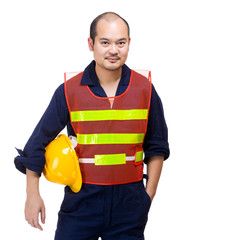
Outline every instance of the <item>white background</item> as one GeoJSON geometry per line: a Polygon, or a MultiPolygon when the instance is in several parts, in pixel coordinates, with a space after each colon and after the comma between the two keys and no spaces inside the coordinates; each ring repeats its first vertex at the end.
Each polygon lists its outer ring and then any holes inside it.
{"type": "Polygon", "coordinates": [[[6,239],[53,239],[57,219],[57,215],[63,196],[63,186],[50,183],[41,177],[41,194],[47,207],[47,217],[43,232],[32,228],[25,222],[23,212],[25,200],[25,176],[16,170],[13,163],[14,158],[17,154],[14,147],[23,148],[25,144],[48,104],[57,86],[63,82],[63,72],[82,70],[92,59],[92,53],[88,51],[87,42],[90,22],[99,14],[106,11],[116,11],[130,23],[132,41],[127,65],[132,68],[152,70],[153,82],[163,102],[169,133],[171,156],[165,163],[157,194],[152,205],[146,230],[146,239],[183,240],[187,239],[202,240],[224,240],[252,240],[252,155],[251,151],[252,135],[251,92],[252,68],[252,12],[251,1],[239,0],[218,0],[204,1],[200,0],[148,1],[84,1],[48,0],[40,1],[1,1],[0,8],[1,35],[0,40],[1,92],[0,96],[1,112],[1,188],[0,204],[1,234],[6,239]]]}

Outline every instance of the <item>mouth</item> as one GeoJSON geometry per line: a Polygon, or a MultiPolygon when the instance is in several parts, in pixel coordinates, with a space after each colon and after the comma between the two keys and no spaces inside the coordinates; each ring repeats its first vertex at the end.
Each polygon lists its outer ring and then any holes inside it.
{"type": "Polygon", "coordinates": [[[112,63],[114,63],[118,61],[119,59],[120,61],[120,57],[106,57],[105,59],[112,63]]]}

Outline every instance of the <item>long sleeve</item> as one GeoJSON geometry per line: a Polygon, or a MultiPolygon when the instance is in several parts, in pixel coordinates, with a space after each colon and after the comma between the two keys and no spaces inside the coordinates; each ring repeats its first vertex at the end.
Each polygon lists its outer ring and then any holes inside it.
{"type": "Polygon", "coordinates": [[[161,100],[156,91],[153,85],[152,87],[152,91],[148,123],[147,130],[143,146],[144,147],[145,157],[145,162],[147,162],[149,157],[156,156],[164,156],[165,161],[169,156],[170,152],[168,140],[168,130],[165,119],[164,114],[164,112],[161,100]]]}
{"type": "Polygon", "coordinates": [[[55,92],[51,100],[49,105],[46,110],[33,132],[25,146],[23,150],[17,149],[19,154],[20,155],[15,158],[14,162],[17,169],[25,174],[27,168],[40,174],[43,170],[45,162],[45,158],[44,155],[45,151],[45,147],[57,136],[67,124],[69,128],[69,113],[67,107],[64,91],[64,86],[62,83],[55,92]]]}

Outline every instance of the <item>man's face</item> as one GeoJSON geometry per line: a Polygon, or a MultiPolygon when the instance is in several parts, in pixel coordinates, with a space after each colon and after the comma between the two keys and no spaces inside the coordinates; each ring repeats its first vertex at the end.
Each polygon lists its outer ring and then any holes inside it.
{"type": "Polygon", "coordinates": [[[97,67],[110,71],[114,71],[120,69],[127,59],[129,48],[130,39],[128,35],[128,30],[126,25],[121,19],[117,19],[113,21],[108,21],[101,19],[97,25],[97,36],[95,37],[95,41],[94,45],[91,38],[88,39],[89,47],[91,51],[93,51],[95,62],[96,60],[97,67]]]}

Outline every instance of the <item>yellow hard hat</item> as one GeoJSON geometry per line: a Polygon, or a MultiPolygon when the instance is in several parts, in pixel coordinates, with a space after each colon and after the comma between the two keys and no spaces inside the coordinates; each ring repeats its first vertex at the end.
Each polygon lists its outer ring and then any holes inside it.
{"type": "Polygon", "coordinates": [[[79,192],[82,185],[82,179],[78,159],[77,155],[71,142],[65,134],[61,134],[55,139],[51,142],[48,145],[45,149],[45,156],[46,162],[44,168],[43,173],[46,179],[52,182],[67,185],[71,188],[73,192],[79,192]]]}

